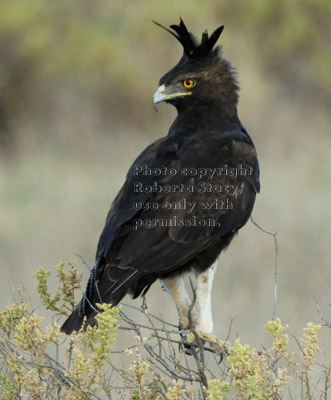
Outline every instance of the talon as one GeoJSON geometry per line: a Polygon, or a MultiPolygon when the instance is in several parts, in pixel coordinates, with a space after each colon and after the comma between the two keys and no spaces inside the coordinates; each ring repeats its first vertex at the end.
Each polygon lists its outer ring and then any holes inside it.
{"type": "Polygon", "coordinates": [[[187,335],[182,335],[181,339],[179,343],[179,351],[185,350],[184,351],[187,356],[188,355],[192,355],[191,346],[191,345],[187,343],[187,335]]]}
{"type": "Polygon", "coordinates": [[[224,354],[228,353],[227,352],[226,347],[226,342],[218,340],[215,334],[203,334],[203,335],[202,339],[209,343],[209,344],[214,350],[217,355],[220,355],[220,359],[219,364],[222,362],[224,354]]]}
{"type": "MultiPolygon", "coordinates": [[[[203,344],[207,343],[210,345],[217,355],[221,355],[221,358],[220,363],[223,359],[223,353],[226,353],[226,350],[225,343],[223,343],[217,339],[216,335],[207,333],[204,333],[200,331],[195,331],[196,335],[197,334],[201,340],[203,344]]],[[[187,345],[191,345],[196,344],[195,334],[193,332],[189,332],[186,336],[185,344],[187,345]]]]}
{"type": "Polygon", "coordinates": [[[217,339],[216,338],[216,343],[214,342],[210,342],[211,347],[214,349],[216,354],[220,356],[220,359],[218,363],[220,365],[223,360],[225,355],[226,357],[228,354],[227,348],[228,344],[227,342],[223,341],[222,342],[217,339]]]}
{"type": "Polygon", "coordinates": [[[217,355],[221,355],[222,353],[222,347],[220,343],[220,342],[215,343],[211,342],[209,342],[210,345],[214,350],[216,354],[217,355]]]}
{"type": "MultiPolygon", "coordinates": [[[[218,340],[215,334],[209,333],[204,333],[200,331],[196,330],[195,331],[191,331],[186,334],[185,335],[181,334],[181,338],[179,346],[180,351],[184,347],[185,353],[190,355],[192,354],[191,350],[191,346],[197,346],[196,339],[196,335],[198,335],[203,345],[207,342],[215,352],[215,354],[220,356],[220,361],[217,363],[219,364],[223,361],[224,357],[227,353],[227,342],[222,342],[218,340]]],[[[181,319],[181,323],[185,322],[184,320],[183,316],[181,319]]]]}
{"type": "Polygon", "coordinates": [[[179,342],[179,351],[182,351],[183,347],[185,347],[186,339],[186,335],[181,335],[181,338],[179,342]]]}
{"type": "Polygon", "coordinates": [[[221,354],[222,350],[222,346],[220,341],[217,338],[215,334],[210,334],[198,332],[198,333],[200,337],[203,342],[207,342],[214,350],[217,355],[221,354]]]}

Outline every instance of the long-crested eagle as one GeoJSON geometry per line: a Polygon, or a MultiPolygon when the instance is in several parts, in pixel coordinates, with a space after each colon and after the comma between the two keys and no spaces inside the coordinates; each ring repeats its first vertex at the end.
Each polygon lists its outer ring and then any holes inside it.
{"type": "Polygon", "coordinates": [[[154,106],[162,101],[175,105],[178,114],[167,135],[150,144],[136,159],[129,170],[124,184],[113,202],[97,247],[96,261],[82,299],[75,309],[62,326],[62,331],[69,334],[80,329],[86,317],[85,326],[95,324],[95,316],[98,311],[96,304],[105,302],[117,305],[127,293],[134,298],[145,294],[153,283],[158,279],[176,303],[183,327],[188,327],[188,316],[191,300],[185,289],[183,275],[192,270],[196,276],[196,303],[191,315],[196,330],[203,340],[214,340],[211,307],[211,289],[218,256],[229,244],[238,231],[249,219],[259,188],[259,167],[255,148],[249,135],[239,120],[237,113],[238,93],[239,89],[233,68],[222,55],[221,46],[214,47],[224,27],[218,27],[210,37],[205,30],[199,43],[180,19],[180,24],[166,28],[183,46],[184,52],[178,64],[160,79],[159,86],[153,97],[154,106]]]}

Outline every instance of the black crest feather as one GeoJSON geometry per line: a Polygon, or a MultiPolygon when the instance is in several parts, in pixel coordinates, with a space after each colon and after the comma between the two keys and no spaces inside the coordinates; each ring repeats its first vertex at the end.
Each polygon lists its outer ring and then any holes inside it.
{"type": "Polygon", "coordinates": [[[188,31],[182,19],[180,17],[180,25],[171,25],[170,27],[173,31],[165,27],[156,21],[151,21],[154,23],[164,29],[176,38],[182,45],[184,49],[184,53],[189,59],[204,57],[208,55],[211,51],[216,43],[222,32],[225,26],[221,26],[214,31],[209,38],[207,30],[202,33],[201,43],[199,45],[193,35],[188,31]]]}

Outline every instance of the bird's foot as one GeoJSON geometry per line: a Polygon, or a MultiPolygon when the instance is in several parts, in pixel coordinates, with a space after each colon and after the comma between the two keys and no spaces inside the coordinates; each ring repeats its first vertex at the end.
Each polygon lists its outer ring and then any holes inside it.
{"type": "Polygon", "coordinates": [[[185,345],[187,346],[191,345],[195,345],[199,344],[197,343],[198,337],[201,341],[202,345],[206,344],[204,343],[209,343],[209,344],[213,349],[217,355],[222,354],[225,350],[225,343],[223,343],[217,339],[216,335],[212,333],[206,333],[196,330],[195,330],[188,333],[185,338],[185,345]]]}
{"type": "Polygon", "coordinates": [[[183,317],[180,318],[179,323],[179,328],[181,331],[184,330],[188,330],[190,325],[188,317],[183,316],[183,317]]]}
{"type": "Polygon", "coordinates": [[[192,312],[191,317],[191,323],[190,325],[190,320],[188,316],[182,316],[179,321],[179,329],[182,330],[186,330],[191,329],[196,326],[197,320],[197,314],[194,312],[192,312]]]}

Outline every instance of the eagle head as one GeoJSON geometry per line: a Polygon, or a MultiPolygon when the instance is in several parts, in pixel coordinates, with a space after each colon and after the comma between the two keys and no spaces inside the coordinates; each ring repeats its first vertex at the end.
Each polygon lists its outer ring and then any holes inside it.
{"type": "Polygon", "coordinates": [[[178,63],[160,79],[158,88],[153,97],[153,106],[163,101],[174,105],[179,112],[197,106],[213,104],[218,104],[224,112],[235,113],[238,100],[238,92],[239,88],[235,76],[234,70],[230,64],[222,55],[222,50],[221,46],[214,47],[225,26],[220,26],[209,36],[207,31],[203,31],[200,44],[196,39],[187,29],[182,19],[180,19],[180,25],[170,25],[171,30],[154,21],[153,22],[164,29],[175,37],[181,44],[184,50],[183,55],[178,63]]]}

